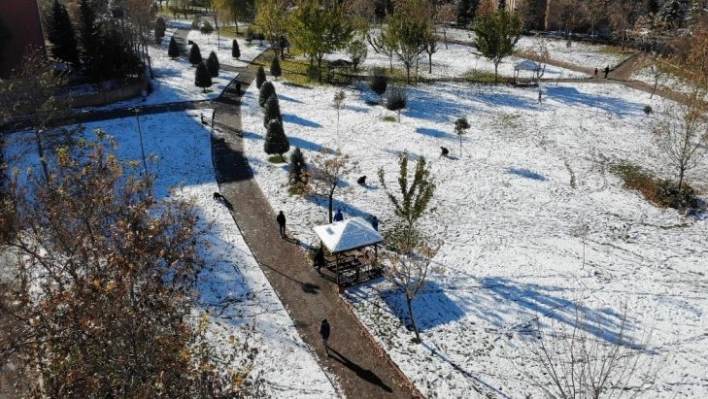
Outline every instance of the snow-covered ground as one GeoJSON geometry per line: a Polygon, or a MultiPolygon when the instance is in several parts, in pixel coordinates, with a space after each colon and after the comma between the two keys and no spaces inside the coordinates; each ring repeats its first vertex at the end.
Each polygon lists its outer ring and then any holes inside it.
{"type": "MultiPolygon", "coordinates": [[[[265,389],[271,398],[328,398],[339,397],[331,379],[319,366],[310,348],[303,343],[286,311],[259,267],[225,206],[211,197],[218,189],[213,168],[210,138],[211,132],[200,123],[198,112],[140,116],[140,123],[146,154],[156,162],[148,162],[148,169],[157,176],[154,187],[157,198],[165,198],[171,195],[193,201],[200,215],[199,221],[209,232],[208,239],[210,246],[203,254],[208,265],[199,282],[202,308],[195,310],[195,316],[208,310],[210,320],[207,335],[226,369],[237,371],[250,371],[250,377],[266,380],[265,389]]],[[[87,133],[98,127],[119,140],[118,155],[123,161],[140,159],[141,150],[136,117],[86,124],[87,133]]],[[[38,164],[38,160],[28,133],[17,133],[6,137],[8,160],[15,166],[38,164]]]]}
{"type": "MultiPolygon", "coordinates": [[[[394,113],[366,103],[378,98],[365,86],[345,88],[346,104],[339,118],[331,100],[340,87],[301,87],[281,81],[275,83],[291,148],[300,147],[310,160],[318,150],[339,148],[359,163],[335,194],[335,208],[341,208],[347,217],[378,215],[383,229],[392,224],[394,215],[381,186],[376,180],[376,171],[383,167],[390,184],[395,184],[398,155],[403,151],[428,158],[437,184],[435,200],[436,213],[422,223],[422,228],[444,243],[432,261],[445,272],[433,275],[425,292],[414,303],[424,343],[412,344],[403,296],[383,279],[348,291],[346,296],[367,328],[423,393],[430,397],[509,397],[543,396],[522,373],[525,346],[523,342],[529,323],[538,319],[547,339],[554,339],[552,332],[575,325],[576,309],[590,321],[600,320],[610,334],[617,334],[625,314],[632,344],[645,345],[647,358],[659,368],[658,380],[646,398],[704,397],[708,395],[708,300],[706,271],[708,220],[687,219],[675,211],[656,208],[636,193],[623,188],[620,180],[608,171],[608,161],[629,160],[667,177],[671,175],[652,139],[652,129],[661,113],[643,114],[645,104],[659,112],[665,105],[662,99],[614,85],[572,84],[544,85],[543,105],[538,105],[536,90],[447,83],[409,87],[408,107],[403,111],[401,123],[383,120],[394,113]],[[453,127],[455,118],[467,117],[472,127],[464,138],[461,151],[453,127]],[[359,187],[355,179],[367,174],[369,187],[359,187]],[[452,157],[440,158],[440,146],[449,147],[452,157]]],[[[285,211],[294,236],[306,243],[317,243],[311,227],[328,220],[323,199],[287,195],[288,165],[269,163],[263,150],[264,128],[253,85],[245,95],[242,110],[246,152],[257,179],[275,209],[285,211]]],[[[706,187],[706,164],[689,174],[692,185],[706,187]]],[[[591,324],[579,323],[581,332],[603,336],[591,324]]]]}

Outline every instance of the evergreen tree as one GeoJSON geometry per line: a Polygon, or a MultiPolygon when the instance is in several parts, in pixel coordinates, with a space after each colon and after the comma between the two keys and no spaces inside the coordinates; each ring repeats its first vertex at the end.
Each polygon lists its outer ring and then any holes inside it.
{"type": "Polygon", "coordinates": [[[190,50],[188,61],[193,65],[191,66],[196,66],[196,65],[201,63],[202,61],[202,57],[200,51],[200,50],[197,44],[193,44],[190,50]]]}
{"type": "Polygon", "coordinates": [[[258,102],[261,107],[264,107],[266,102],[272,94],[277,96],[274,86],[273,86],[272,82],[267,81],[263,83],[260,89],[259,94],[258,102]]]}
{"type": "Polygon", "coordinates": [[[50,27],[48,33],[48,39],[53,44],[52,49],[52,55],[57,59],[74,64],[79,64],[79,57],[76,36],[66,7],[58,0],[54,0],[52,8],[50,27]]]}
{"type": "Polygon", "coordinates": [[[212,81],[211,76],[207,67],[204,63],[200,62],[197,67],[195,74],[195,85],[199,87],[203,88],[203,92],[206,92],[206,88],[212,86],[212,81]]]}
{"type": "Polygon", "coordinates": [[[172,37],[171,37],[168,49],[168,56],[173,59],[178,57],[179,55],[179,48],[175,40],[174,36],[172,37]]]}
{"type": "Polygon", "coordinates": [[[165,36],[166,26],[165,20],[161,17],[160,17],[156,20],[155,24],[154,29],[156,41],[156,44],[161,44],[163,36],[164,37],[165,36]]]}
{"type": "Polygon", "coordinates": [[[506,0],[499,0],[498,7],[499,10],[506,10],[507,8],[506,0]]]}
{"type": "Polygon", "coordinates": [[[266,80],[266,75],[263,67],[259,66],[257,71],[256,80],[256,86],[259,90],[260,89],[266,80]]]}
{"type": "Polygon", "coordinates": [[[398,120],[400,124],[400,115],[402,110],[406,108],[407,102],[407,95],[405,89],[398,87],[393,87],[389,92],[388,97],[386,103],[386,108],[392,111],[396,111],[398,114],[398,120]]]}
{"type": "Polygon", "coordinates": [[[271,120],[267,128],[267,133],[264,142],[264,150],[268,155],[279,154],[282,159],[284,154],[289,150],[290,145],[288,139],[285,134],[282,123],[277,120],[271,120]]]}
{"type": "Polygon", "coordinates": [[[238,42],[235,38],[232,42],[232,57],[238,59],[240,58],[240,49],[238,43],[238,42]]]}
{"type": "Polygon", "coordinates": [[[268,98],[265,104],[264,113],[264,127],[267,128],[269,123],[273,120],[277,120],[282,123],[282,117],[279,105],[279,101],[277,95],[273,94],[268,98]]]}
{"type": "Polygon", "coordinates": [[[277,80],[277,78],[282,75],[280,74],[282,73],[278,57],[276,55],[271,62],[270,71],[271,75],[277,80]]]}
{"type": "Polygon", "coordinates": [[[460,156],[462,156],[462,137],[471,126],[466,118],[462,117],[463,118],[458,118],[455,122],[455,124],[454,129],[459,138],[460,150],[460,156]]]}
{"type": "Polygon", "coordinates": [[[304,183],[306,179],[305,174],[307,171],[307,166],[305,158],[302,152],[299,147],[296,147],[290,156],[290,180],[291,184],[295,184],[304,183]]]}
{"type": "Polygon", "coordinates": [[[96,27],[95,13],[89,1],[90,0],[80,0],[79,7],[81,17],[80,36],[83,51],[85,56],[90,57],[94,55],[97,50],[97,44],[99,33],[96,27]]]}
{"type": "Polygon", "coordinates": [[[379,68],[375,68],[372,73],[370,80],[370,86],[372,90],[380,96],[380,101],[387,88],[387,84],[388,80],[385,74],[379,68]]]}
{"type": "Polygon", "coordinates": [[[88,69],[89,73],[95,82],[99,82],[110,79],[120,79],[132,75],[140,74],[141,68],[140,60],[132,50],[130,45],[123,34],[115,27],[107,26],[103,26],[98,29],[98,34],[97,47],[101,51],[96,51],[89,60],[88,69]]]}
{"type": "Polygon", "coordinates": [[[217,57],[215,53],[215,52],[212,51],[209,56],[207,60],[206,65],[211,76],[212,77],[218,77],[219,73],[220,65],[217,57]]]}

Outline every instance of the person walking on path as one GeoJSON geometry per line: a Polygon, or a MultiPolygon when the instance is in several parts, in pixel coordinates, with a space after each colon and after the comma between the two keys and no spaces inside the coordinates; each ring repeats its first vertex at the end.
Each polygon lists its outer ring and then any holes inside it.
{"type": "Polygon", "coordinates": [[[594,78],[598,78],[598,68],[595,68],[594,71],[594,78]]]}
{"type": "Polygon", "coordinates": [[[608,77],[609,71],[610,73],[610,68],[608,64],[604,70],[604,78],[607,79],[608,77]]]}
{"type": "Polygon", "coordinates": [[[280,211],[276,218],[276,220],[279,226],[279,229],[281,237],[285,237],[286,233],[285,234],[286,220],[284,213],[282,212],[284,211],[280,211]]]}
{"type": "Polygon", "coordinates": [[[328,319],[323,319],[320,326],[319,333],[322,339],[323,345],[325,349],[326,354],[329,356],[328,340],[330,335],[330,326],[327,320],[328,319]]]}
{"type": "Polygon", "coordinates": [[[334,215],[333,220],[334,222],[343,221],[344,219],[343,215],[341,211],[342,210],[338,208],[336,214],[334,215]]]}

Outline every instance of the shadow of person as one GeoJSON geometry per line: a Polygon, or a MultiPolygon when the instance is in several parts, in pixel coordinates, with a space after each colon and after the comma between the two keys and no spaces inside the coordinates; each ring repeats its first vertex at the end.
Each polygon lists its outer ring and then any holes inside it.
{"type": "Polygon", "coordinates": [[[357,376],[361,378],[370,383],[380,387],[387,392],[393,392],[391,388],[384,383],[375,373],[370,370],[364,369],[358,365],[352,362],[347,358],[340,353],[330,347],[329,350],[329,357],[341,363],[346,367],[355,372],[357,376]]]}

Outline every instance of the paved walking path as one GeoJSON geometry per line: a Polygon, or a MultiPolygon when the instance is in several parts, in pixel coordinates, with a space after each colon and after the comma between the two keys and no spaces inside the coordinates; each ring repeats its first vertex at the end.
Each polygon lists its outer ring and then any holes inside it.
{"type": "MultiPolygon", "coordinates": [[[[388,358],[384,351],[375,343],[339,295],[336,286],[320,277],[311,264],[304,251],[295,243],[280,237],[275,218],[275,213],[253,176],[243,152],[243,144],[240,135],[240,97],[233,88],[233,82],[215,103],[215,125],[222,127],[212,137],[212,149],[215,168],[221,192],[233,206],[233,216],[252,252],[287,310],[303,340],[312,348],[323,367],[333,372],[348,398],[409,398],[422,396],[388,358]],[[332,357],[326,356],[318,332],[320,323],[325,317],[331,325],[332,333],[329,341],[332,357]]],[[[253,71],[241,70],[238,79],[243,91],[250,85],[256,75],[253,71]]]]}

